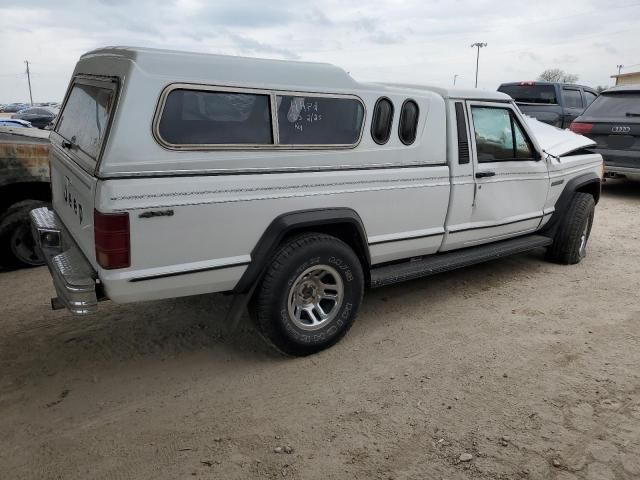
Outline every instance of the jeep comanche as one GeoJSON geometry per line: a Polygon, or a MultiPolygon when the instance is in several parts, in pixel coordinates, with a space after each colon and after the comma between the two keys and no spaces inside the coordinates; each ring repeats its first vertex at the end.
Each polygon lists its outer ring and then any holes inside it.
{"type": "Polygon", "coordinates": [[[31,212],[37,241],[46,256],[57,292],[53,304],[83,315],[95,311],[103,298],[122,303],[217,292],[234,294],[234,313],[249,305],[259,333],[280,352],[303,356],[331,346],[347,332],[356,317],[366,287],[379,287],[538,248],[546,248],[548,259],[569,265],[584,259],[602,178],[602,157],[587,150],[593,141],[569,131],[562,131],[523,116],[507,94],[478,90],[453,90],[417,85],[359,83],[341,69],[328,64],[244,58],[113,46],[87,53],[78,61],[61,111],[51,135],[51,174],[54,210],[43,208],[31,212]]]}

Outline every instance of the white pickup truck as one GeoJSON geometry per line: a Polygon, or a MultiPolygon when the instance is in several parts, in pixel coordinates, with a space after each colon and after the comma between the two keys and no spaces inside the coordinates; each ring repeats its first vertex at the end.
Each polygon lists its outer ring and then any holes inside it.
{"type": "Polygon", "coordinates": [[[112,47],[88,52],[78,61],[51,139],[51,175],[54,210],[36,209],[31,213],[36,239],[47,259],[58,296],[51,303],[80,315],[96,311],[99,300],[130,302],[217,292],[234,293],[234,313],[250,305],[259,333],[281,352],[303,356],[333,345],[347,332],[355,318],[366,287],[379,287],[545,246],[549,259],[566,264],[578,263],[584,256],[602,179],[602,156],[590,152],[591,139],[525,118],[507,94],[474,90],[452,90],[416,85],[359,83],[342,70],[329,64],[278,61],[133,48],[112,47]]]}

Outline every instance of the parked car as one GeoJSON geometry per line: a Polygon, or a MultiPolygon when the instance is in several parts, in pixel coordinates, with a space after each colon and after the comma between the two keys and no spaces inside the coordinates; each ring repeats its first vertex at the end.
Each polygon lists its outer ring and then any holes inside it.
{"type": "Polygon", "coordinates": [[[0,127],[4,127],[25,128],[31,128],[33,127],[31,123],[27,121],[18,119],[8,118],[0,118],[0,127]]]}
{"type": "Polygon", "coordinates": [[[22,103],[14,103],[10,104],[4,105],[3,109],[4,113],[15,113],[26,108],[30,108],[30,105],[22,103]]]}
{"type": "Polygon", "coordinates": [[[37,246],[32,234],[29,213],[34,208],[50,205],[50,192],[48,159],[49,151],[48,132],[26,126],[2,126],[5,121],[22,124],[27,123],[19,120],[0,119],[0,265],[4,268],[41,265],[45,262],[41,251],[37,246]]]}
{"type": "Polygon", "coordinates": [[[10,118],[29,121],[34,127],[40,128],[44,128],[55,120],[58,111],[44,107],[31,107],[21,110],[10,118]]]}
{"type": "Polygon", "coordinates": [[[594,101],[598,95],[597,91],[586,86],[571,84],[548,82],[514,82],[501,84],[497,91],[505,93],[512,97],[522,112],[543,122],[562,128],[567,128],[574,119],[583,113],[584,109],[594,101]]]}
{"type": "Polygon", "coordinates": [[[594,150],[603,156],[605,167],[605,174],[610,177],[621,176],[640,180],[640,85],[631,85],[614,87],[602,92],[598,98],[571,124],[570,129],[575,132],[586,136],[596,142],[594,150]]]}
{"type": "Polygon", "coordinates": [[[379,287],[546,246],[549,259],[570,265],[584,259],[601,183],[602,156],[585,150],[593,141],[524,117],[507,94],[417,86],[360,83],[333,65],[243,58],[123,47],[102,49],[83,55],[76,66],[57,126],[51,134],[53,209],[36,209],[31,212],[37,239],[46,256],[58,296],[51,304],[82,315],[96,310],[99,299],[130,302],[215,292],[234,293],[234,314],[249,301],[259,331],[275,348],[290,355],[307,355],[331,346],[347,332],[356,317],[366,286],[379,287]]]}

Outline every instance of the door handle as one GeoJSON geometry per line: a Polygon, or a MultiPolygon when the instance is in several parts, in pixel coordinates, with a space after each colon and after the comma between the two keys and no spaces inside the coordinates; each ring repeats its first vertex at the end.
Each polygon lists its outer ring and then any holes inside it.
{"type": "Polygon", "coordinates": [[[494,172],[488,171],[486,172],[476,172],[475,174],[475,178],[481,178],[492,177],[496,175],[496,173],[494,172]]]}

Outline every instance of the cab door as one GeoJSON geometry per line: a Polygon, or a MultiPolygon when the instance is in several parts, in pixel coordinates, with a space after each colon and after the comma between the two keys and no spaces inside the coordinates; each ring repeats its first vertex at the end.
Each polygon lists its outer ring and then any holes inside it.
{"type": "Polygon", "coordinates": [[[447,225],[447,235],[443,250],[465,247],[504,239],[533,232],[539,227],[549,186],[549,176],[546,163],[541,158],[536,144],[519,112],[510,104],[466,101],[466,109],[469,125],[472,166],[471,178],[473,191],[466,197],[454,198],[452,202],[457,212],[456,221],[447,225]]]}

